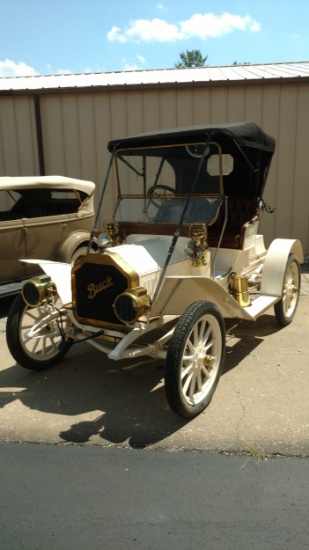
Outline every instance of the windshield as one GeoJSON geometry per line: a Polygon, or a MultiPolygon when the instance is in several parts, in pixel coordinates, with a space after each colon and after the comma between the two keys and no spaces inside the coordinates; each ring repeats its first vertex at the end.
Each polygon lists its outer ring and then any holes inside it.
{"type": "Polygon", "coordinates": [[[178,223],[186,206],[186,211],[183,222],[190,223],[198,221],[209,224],[215,219],[223,194],[222,173],[230,173],[233,169],[233,158],[229,155],[221,155],[219,147],[213,143],[208,147],[206,157],[201,161],[206,144],[196,143],[194,144],[128,149],[118,151],[115,159],[118,185],[118,201],[115,215],[116,221],[167,223],[178,223]],[[191,197],[189,203],[187,201],[189,194],[191,197]]]}

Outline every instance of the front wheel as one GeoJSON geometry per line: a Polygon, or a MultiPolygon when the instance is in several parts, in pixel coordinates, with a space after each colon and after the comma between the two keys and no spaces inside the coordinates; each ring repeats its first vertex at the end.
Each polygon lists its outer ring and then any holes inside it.
{"type": "Polygon", "coordinates": [[[182,416],[189,417],[194,417],[205,409],[210,402],[219,380],[223,367],[225,355],[225,329],[223,319],[218,309],[212,302],[199,301],[192,304],[179,319],[169,345],[166,358],[165,388],[167,400],[173,411],[182,416]]]}
{"type": "Polygon", "coordinates": [[[69,338],[71,323],[65,310],[61,309],[61,304],[45,302],[36,307],[29,307],[24,301],[20,293],[14,301],[10,309],[8,316],[6,330],[7,345],[13,358],[23,367],[32,370],[42,370],[58,363],[66,354],[70,346],[70,338],[69,338]]]}
{"type": "Polygon", "coordinates": [[[282,297],[274,306],[275,315],[278,322],[281,326],[286,326],[291,323],[297,308],[299,298],[301,277],[300,274],[300,268],[298,260],[294,254],[290,254],[286,266],[283,284],[282,297]]]}

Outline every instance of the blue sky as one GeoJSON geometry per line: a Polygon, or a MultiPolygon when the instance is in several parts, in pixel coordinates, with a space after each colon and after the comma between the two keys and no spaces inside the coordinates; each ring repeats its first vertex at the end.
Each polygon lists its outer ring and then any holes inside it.
{"type": "Polygon", "coordinates": [[[204,56],[208,55],[207,64],[213,66],[240,63],[267,63],[309,60],[309,0],[94,0],[0,0],[0,76],[120,71],[127,70],[173,68],[181,52],[198,48],[204,56]]]}

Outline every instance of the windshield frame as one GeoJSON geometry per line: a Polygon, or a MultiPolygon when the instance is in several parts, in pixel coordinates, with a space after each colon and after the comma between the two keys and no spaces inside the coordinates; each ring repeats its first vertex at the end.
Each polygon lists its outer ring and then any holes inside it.
{"type": "MultiPolygon", "coordinates": [[[[131,196],[142,197],[147,197],[152,194],[151,191],[168,187],[174,189],[173,196],[178,197],[191,195],[199,195],[204,196],[224,194],[223,183],[222,151],[219,144],[211,141],[206,145],[210,148],[203,160],[203,170],[199,177],[200,181],[193,191],[192,186],[200,162],[205,142],[196,142],[146,147],[136,147],[120,149],[116,152],[113,165],[117,184],[118,199],[131,196]],[[120,173],[128,169],[127,181],[129,177],[140,178],[142,185],[138,188],[134,185],[134,189],[130,190],[129,184],[120,173]],[[212,175],[207,169],[208,158],[213,158],[216,155],[218,162],[217,174],[212,175]],[[168,178],[162,182],[162,177],[168,178]],[[149,168],[152,163],[155,167],[149,168]],[[183,182],[185,178],[185,188],[183,182]]],[[[161,194],[156,191],[156,195],[161,194]]]]}

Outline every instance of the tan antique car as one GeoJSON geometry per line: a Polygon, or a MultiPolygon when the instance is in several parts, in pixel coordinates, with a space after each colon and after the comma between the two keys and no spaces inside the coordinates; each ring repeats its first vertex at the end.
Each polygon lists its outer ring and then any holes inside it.
{"type": "Polygon", "coordinates": [[[27,278],[39,270],[37,264],[26,263],[19,260],[39,258],[64,262],[71,262],[87,245],[94,219],[93,196],[95,186],[92,182],[56,176],[45,176],[43,177],[0,177],[0,254],[1,258],[0,277],[0,284],[9,283],[27,278]]]}
{"type": "MultiPolygon", "coordinates": [[[[104,205],[104,194],[112,170],[118,187],[118,194],[113,217],[105,220],[105,232],[98,236],[98,252],[78,258],[72,268],[67,264],[38,261],[46,275],[27,281],[11,307],[7,323],[7,344],[15,360],[25,368],[40,370],[58,363],[75,343],[87,341],[115,361],[146,356],[162,359],[165,363],[165,385],[167,401],[175,413],[191,418],[205,409],[214,394],[224,364],[225,352],[225,318],[254,321],[273,306],[278,324],[284,326],[291,322],[296,311],[300,288],[300,266],[304,259],[301,243],[296,239],[275,239],[267,250],[258,228],[261,216],[274,210],[263,200],[263,192],[275,147],[275,140],[252,122],[191,127],[159,131],[111,141],[108,145],[111,158],[100,203],[104,205]]],[[[93,239],[87,244],[90,252],[93,239]]]]}

